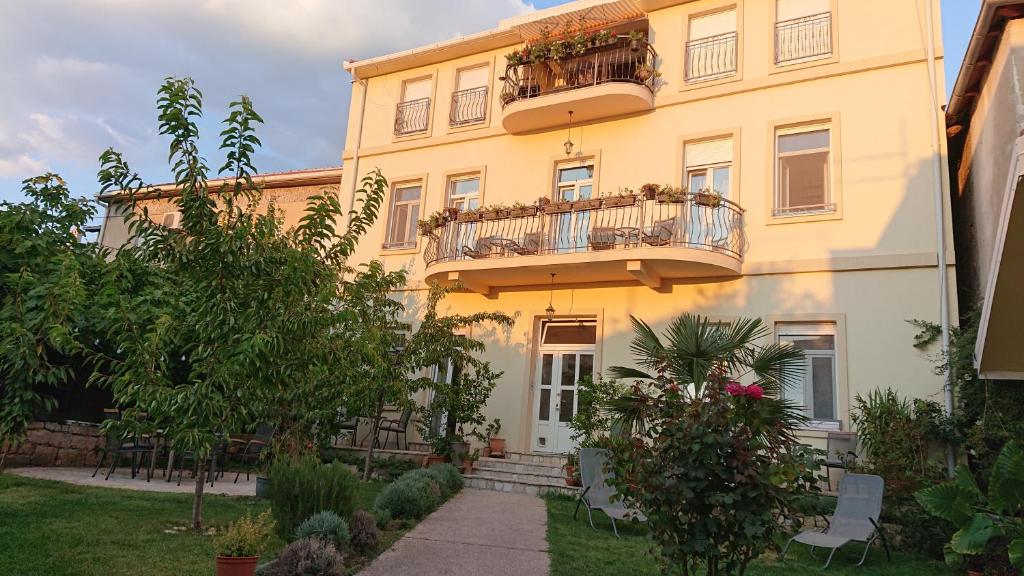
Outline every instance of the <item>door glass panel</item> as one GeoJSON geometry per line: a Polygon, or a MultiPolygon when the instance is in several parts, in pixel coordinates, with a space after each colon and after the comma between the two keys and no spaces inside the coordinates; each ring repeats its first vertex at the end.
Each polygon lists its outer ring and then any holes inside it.
{"type": "Polygon", "coordinates": [[[590,354],[582,354],[579,356],[580,360],[579,379],[583,379],[585,377],[593,377],[593,363],[594,357],[590,354]]]}
{"type": "Polygon", "coordinates": [[[540,394],[539,410],[538,415],[538,420],[544,422],[549,421],[550,417],[551,389],[549,388],[542,388],[540,394]]]}
{"type": "Polygon", "coordinates": [[[553,358],[553,354],[544,354],[542,358],[541,379],[541,387],[551,387],[551,377],[553,358]]]}
{"type": "Polygon", "coordinates": [[[559,409],[559,423],[568,423],[572,421],[574,414],[574,394],[575,390],[571,389],[562,389],[560,394],[559,409]]]}
{"type": "Polygon", "coordinates": [[[576,354],[564,354],[562,357],[562,365],[560,385],[563,388],[574,388],[576,383],[576,362],[577,358],[576,354]]]}

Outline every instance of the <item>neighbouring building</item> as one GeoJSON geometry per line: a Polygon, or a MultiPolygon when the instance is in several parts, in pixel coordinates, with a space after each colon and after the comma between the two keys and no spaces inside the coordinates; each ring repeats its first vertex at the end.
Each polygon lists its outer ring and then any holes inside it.
{"type": "Polygon", "coordinates": [[[980,13],[946,111],[953,193],[953,221],[955,226],[958,284],[963,309],[980,306],[980,318],[974,365],[983,378],[1024,380],[1024,356],[1016,329],[1024,324],[1024,299],[1018,291],[1024,279],[1024,100],[1024,1],[982,0],[980,13]]]}
{"type": "MultiPolygon", "coordinates": [[[[328,193],[338,195],[343,168],[331,167],[273,173],[259,174],[252,179],[263,189],[259,200],[262,211],[272,202],[282,215],[286,229],[297,225],[304,213],[311,196],[328,193]]],[[[124,216],[129,208],[126,194],[116,191],[98,196],[99,201],[106,205],[97,241],[103,246],[116,249],[132,239],[124,216]]],[[[151,191],[140,194],[136,209],[145,210],[153,221],[172,228],[180,226],[180,212],[175,202],[181,191],[172,183],[152,186],[151,191]]],[[[209,179],[208,186],[211,191],[232,180],[227,178],[209,179]]]]}
{"type": "Polygon", "coordinates": [[[795,344],[808,352],[805,382],[787,394],[804,406],[813,423],[802,436],[821,447],[828,432],[851,430],[850,409],[855,396],[888,385],[906,396],[943,401],[943,379],[933,373],[930,354],[914,350],[912,318],[939,322],[945,308],[956,318],[955,273],[949,236],[948,186],[940,105],[944,90],[938,0],[582,0],[500,21],[490,30],[394,54],[344,64],[353,77],[341,195],[351,203],[361,175],[379,166],[392,185],[380,219],[358,245],[357,260],[377,259],[411,274],[401,297],[414,311],[433,281],[464,286],[443,303],[452,312],[501,310],[516,316],[510,331],[483,326],[473,334],[487,343],[486,358],[504,374],[487,407],[488,417],[500,417],[511,451],[559,453],[571,449],[568,423],[577,407],[576,385],[581,376],[632,363],[630,314],[660,328],[686,311],[724,322],[740,317],[760,317],[772,328],[770,338],[795,344]],[[416,222],[447,207],[460,209],[459,218],[420,235],[416,222]],[[660,195],[641,188],[649,182],[663,185],[660,195]]]}

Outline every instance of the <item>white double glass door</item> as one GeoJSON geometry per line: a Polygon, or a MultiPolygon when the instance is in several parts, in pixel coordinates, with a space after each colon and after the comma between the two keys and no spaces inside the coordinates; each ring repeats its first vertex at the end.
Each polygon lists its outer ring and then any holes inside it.
{"type": "Polygon", "coordinates": [[[541,348],[538,353],[533,412],[535,417],[534,450],[540,452],[565,453],[575,448],[571,438],[570,424],[577,411],[578,403],[578,381],[585,376],[593,376],[594,366],[594,346],[553,346],[541,348]]]}

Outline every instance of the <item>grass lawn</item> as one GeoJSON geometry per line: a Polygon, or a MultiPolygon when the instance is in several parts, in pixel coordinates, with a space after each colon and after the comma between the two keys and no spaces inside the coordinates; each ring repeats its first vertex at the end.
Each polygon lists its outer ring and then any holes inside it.
{"type": "MultiPolygon", "coordinates": [[[[583,508],[575,523],[572,518],[576,500],[565,496],[548,496],[546,500],[548,515],[548,536],[553,576],[618,576],[625,574],[640,576],[656,576],[661,573],[650,554],[646,531],[642,526],[619,523],[620,540],[613,535],[610,519],[602,513],[594,511],[595,529],[591,529],[583,508]]],[[[926,560],[900,553],[894,553],[891,562],[886,562],[884,551],[880,548],[872,548],[863,567],[854,567],[863,549],[853,544],[847,552],[845,547],[837,554],[826,572],[820,570],[825,558],[819,553],[819,559],[811,559],[805,546],[790,549],[785,563],[780,563],[774,554],[770,553],[755,562],[747,572],[751,576],[853,575],[920,576],[934,576],[954,574],[943,563],[926,560]]]]}
{"type": "MultiPolygon", "coordinates": [[[[168,533],[172,528],[188,526],[191,515],[191,494],[152,493],[81,486],[0,474],[0,574],[24,576],[102,576],[137,575],[209,576],[214,572],[213,537],[188,532],[168,533]]],[[[206,495],[204,519],[207,526],[219,529],[247,512],[260,513],[270,506],[263,500],[206,495]]],[[[382,483],[361,483],[356,498],[356,509],[369,509],[382,483]]],[[[385,550],[406,531],[390,530],[383,534],[381,550],[385,550]]],[[[271,551],[275,555],[284,544],[275,539],[271,551]]],[[[352,566],[353,572],[362,566],[352,566]]]]}

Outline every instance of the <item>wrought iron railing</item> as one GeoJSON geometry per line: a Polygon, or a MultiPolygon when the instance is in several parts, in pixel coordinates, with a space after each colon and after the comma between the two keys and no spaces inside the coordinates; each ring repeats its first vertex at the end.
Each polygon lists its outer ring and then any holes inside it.
{"type": "Polygon", "coordinates": [[[741,259],[746,247],[742,207],[730,201],[713,195],[685,194],[678,201],[665,202],[637,197],[614,197],[576,202],[570,206],[557,203],[485,215],[486,219],[465,222],[466,214],[429,233],[424,258],[427,265],[465,259],[528,257],[535,255],[621,250],[626,251],[647,247],[677,247],[707,250],[741,259]]]}
{"type": "Polygon", "coordinates": [[[429,125],[430,97],[417,99],[403,102],[397,104],[394,128],[394,134],[397,136],[403,136],[426,131],[429,125]]]}
{"type": "Polygon", "coordinates": [[[501,95],[502,106],[506,106],[512,102],[554,93],[607,83],[630,83],[644,85],[653,91],[656,76],[657,54],[647,42],[631,42],[626,38],[612,44],[591,49],[583,55],[549,59],[541,62],[507,66],[504,77],[504,85],[501,95]]]}
{"type": "Polygon", "coordinates": [[[700,82],[730,76],[736,74],[736,65],[737,35],[735,31],[691,41],[686,43],[686,82],[700,82]]]}
{"type": "Polygon", "coordinates": [[[481,122],[485,120],[488,103],[488,88],[484,86],[453,92],[452,97],[449,120],[450,126],[462,126],[481,122]]]}
{"type": "Polygon", "coordinates": [[[832,54],[832,37],[831,32],[832,24],[831,13],[827,12],[778,22],[776,26],[775,37],[775,64],[781,64],[826,57],[832,54]]]}

